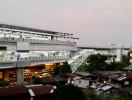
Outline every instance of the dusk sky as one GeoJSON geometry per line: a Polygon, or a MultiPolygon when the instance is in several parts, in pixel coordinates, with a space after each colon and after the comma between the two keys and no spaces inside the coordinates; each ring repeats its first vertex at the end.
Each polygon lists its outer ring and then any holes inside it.
{"type": "Polygon", "coordinates": [[[112,44],[132,45],[132,0],[0,0],[0,23],[17,25],[22,26],[37,28],[54,31],[73,33],[76,36],[80,38],[79,43],[79,45],[84,46],[94,46],[96,45],[101,46],[99,45],[104,46],[112,44]]]}

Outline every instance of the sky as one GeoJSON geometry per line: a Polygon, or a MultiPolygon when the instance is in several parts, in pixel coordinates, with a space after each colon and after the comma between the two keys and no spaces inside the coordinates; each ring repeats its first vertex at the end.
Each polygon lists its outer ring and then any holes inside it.
{"type": "Polygon", "coordinates": [[[16,25],[30,27],[53,31],[62,32],[73,33],[75,36],[80,38],[78,41],[78,45],[81,46],[107,46],[111,44],[122,45],[127,45],[131,46],[132,44],[132,0],[0,0],[0,23],[16,25]]]}

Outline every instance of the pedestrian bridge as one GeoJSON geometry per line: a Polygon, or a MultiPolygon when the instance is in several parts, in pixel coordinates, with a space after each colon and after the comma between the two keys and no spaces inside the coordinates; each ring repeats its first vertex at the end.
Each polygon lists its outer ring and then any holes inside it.
{"type": "Polygon", "coordinates": [[[92,50],[87,49],[83,49],[79,51],[75,54],[75,56],[68,60],[68,62],[71,67],[72,72],[74,73],[80,66],[80,65],[84,63],[91,54],[97,54],[97,52],[96,51],[91,49],[92,50]]]}
{"type": "Polygon", "coordinates": [[[75,54],[75,56],[69,59],[68,62],[70,65],[73,73],[78,69],[83,62],[85,62],[89,55],[94,54],[98,54],[98,53],[102,55],[110,56],[114,56],[117,58],[115,59],[118,63],[119,62],[122,60],[122,55],[127,55],[130,49],[128,48],[122,48],[114,47],[116,48],[106,47],[77,47],[81,49],[75,54]]]}

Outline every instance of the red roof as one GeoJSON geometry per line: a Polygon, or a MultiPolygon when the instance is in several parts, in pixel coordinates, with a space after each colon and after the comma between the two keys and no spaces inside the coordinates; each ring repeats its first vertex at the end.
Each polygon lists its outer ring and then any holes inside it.
{"type": "Polygon", "coordinates": [[[43,95],[50,94],[53,89],[53,86],[47,85],[43,86],[39,86],[31,87],[29,88],[33,90],[31,91],[35,92],[33,93],[38,96],[39,95],[43,95]]]}
{"type": "Polygon", "coordinates": [[[22,95],[29,95],[30,97],[30,94],[28,90],[28,89],[32,89],[32,90],[35,95],[36,96],[41,95],[45,95],[49,94],[53,92],[53,86],[47,85],[43,85],[45,86],[40,86],[26,87],[18,87],[4,88],[0,88],[0,97],[13,96],[20,95],[24,94],[22,95]]]}
{"type": "Polygon", "coordinates": [[[28,94],[28,89],[27,91],[26,87],[12,87],[10,88],[0,88],[0,96],[10,96],[22,94],[28,94]]]}

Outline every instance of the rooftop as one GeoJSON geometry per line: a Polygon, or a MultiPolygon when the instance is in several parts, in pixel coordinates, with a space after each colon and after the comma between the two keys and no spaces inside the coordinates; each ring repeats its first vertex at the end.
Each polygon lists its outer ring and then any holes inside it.
{"type": "Polygon", "coordinates": [[[66,33],[58,32],[45,30],[33,28],[26,27],[14,25],[2,24],[0,24],[0,28],[14,29],[26,31],[37,32],[42,33],[46,33],[58,35],[63,35],[64,36],[71,35],[72,36],[74,34],[66,33]]]}

